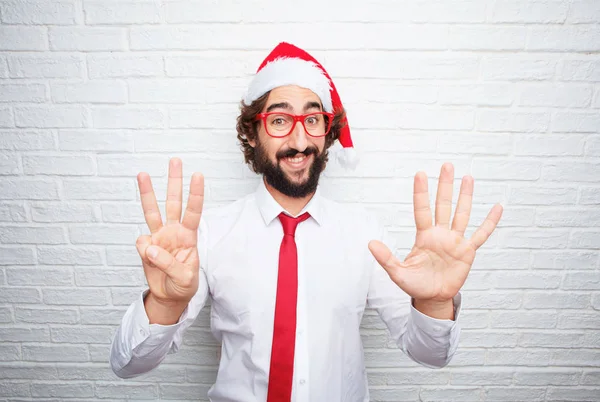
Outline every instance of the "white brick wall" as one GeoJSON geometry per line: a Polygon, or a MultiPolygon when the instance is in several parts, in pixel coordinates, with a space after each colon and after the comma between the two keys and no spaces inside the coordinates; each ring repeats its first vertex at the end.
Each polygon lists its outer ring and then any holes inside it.
{"type": "Polygon", "coordinates": [[[152,173],[158,196],[164,200],[168,157],[182,157],[187,178],[197,169],[207,176],[207,205],[225,204],[253,190],[257,180],[244,164],[233,132],[238,104],[251,74],[277,41],[288,40],[311,51],[328,68],[342,94],[362,163],[354,173],[330,164],[322,183],[325,194],[341,202],[360,203],[378,214],[401,243],[400,253],[412,247],[412,175],[423,168],[430,176],[433,187],[442,162],[454,162],[457,176],[472,174],[476,180],[471,232],[494,202],[502,202],[506,211],[499,228],[479,254],[464,289],[463,333],[459,350],[449,368],[427,370],[410,362],[395,346],[374,311],[366,311],[362,330],[373,401],[600,401],[600,66],[600,0],[384,0],[369,2],[271,2],[252,0],[217,2],[162,0],[0,0],[0,400],[202,400],[215,377],[219,348],[209,331],[209,312],[205,309],[184,340],[184,352],[169,357],[158,370],[127,382],[114,377],[107,364],[110,340],[125,310],[145,283],[133,242],[145,229],[134,178],[142,170],[152,173]]]}

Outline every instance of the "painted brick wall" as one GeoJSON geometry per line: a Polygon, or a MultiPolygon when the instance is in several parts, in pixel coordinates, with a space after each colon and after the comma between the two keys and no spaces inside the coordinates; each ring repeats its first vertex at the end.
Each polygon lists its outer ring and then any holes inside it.
{"type": "Polygon", "coordinates": [[[207,176],[207,206],[223,205],[253,190],[257,180],[244,165],[235,140],[234,124],[239,100],[255,68],[277,41],[288,40],[312,52],[330,71],[345,102],[362,163],[353,173],[330,164],[322,184],[326,195],[343,202],[362,204],[379,214],[399,240],[404,254],[413,242],[411,177],[420,169],[429,173],[433,189],[442,162],[454,162],[457,176],[472,174],[476,180],[471,232],[494,202],[502,202],[506,210],[499,229],[479,253],[464,290],[463,334],[459,351],[449,367],[439,370],[422,369],[409,361],[392,343],[383,324],[371,310],[367,312],[362,326],[373,400],[382,401],[587,401],[600,399],[600,0],[460,0],[350,2],[341,0],[325,2],[197,1],[0,0],[0,400],[202,400],[216,373],[218,346],[210,334],[207,308],[186,336],[183,353],[169,357],[158,370],[135,380],[122,381],[114,376],[107,365],[110,340],[126,308],[145,283],[133,242],[145,229],[134,178],[140,170],[152,174],[159,198],[164,201],[168,158],[182,157],[185,177],[198,170],[207,176]]]}

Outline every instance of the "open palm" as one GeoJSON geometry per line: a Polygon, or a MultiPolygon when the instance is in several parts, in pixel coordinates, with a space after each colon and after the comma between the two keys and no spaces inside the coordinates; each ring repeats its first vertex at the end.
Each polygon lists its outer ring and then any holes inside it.
{"type": "Polygon", "coordinates": [[[161,302],[188,302],[198,289],[199,271],[199,258],[197,246],[197,233],[203,207],[204,189],[203,177],[197,173],[192,176],[187,206],[183,219],[181,219],[182,207],[182,167],[180,159],[171,159],[169,167],[169,175],[167,189],[166,212],[167,221],[163,224],[155,195],[149,175],[145,173],[138,174],[138,182],[143,211],[151,235],[140,236],[135,243],[143,263],[144,271],[152,296],[161,302]]]}
{"type": "Polygon", "coordinates": [[[471,211],[474,184],[472,176],[463,177],[454,218],[450,227],[454,173],[453,165],[447,163],[442,166],[436,199],[435,224],[433,224],[429,200],[427,176],[420,171],[415,177],[413,198],[415,221],[417,229],[415,244],[404,261],[398,260],[384,244],[378,241],[371,241],[369,247],[375,258],[389,274],[391,279],[409,295],[415,299],[425,300],[446,301],[452,299],[464,284],[473,263],[476,251],[489,237],[498,224],[502,214],[502,206],[496,203],[482,224],[469,239],[464,237],[471,211]]]}

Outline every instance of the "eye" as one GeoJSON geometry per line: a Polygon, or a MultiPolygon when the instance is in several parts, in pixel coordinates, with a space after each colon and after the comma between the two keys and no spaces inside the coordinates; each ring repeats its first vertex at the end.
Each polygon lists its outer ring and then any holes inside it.
{"type": "Polygon", "coordinates": [[[310,125],[315,125],[319,123],[319,119],[318,116],[310,116],[306,118],[305,122],[310,125]]]}

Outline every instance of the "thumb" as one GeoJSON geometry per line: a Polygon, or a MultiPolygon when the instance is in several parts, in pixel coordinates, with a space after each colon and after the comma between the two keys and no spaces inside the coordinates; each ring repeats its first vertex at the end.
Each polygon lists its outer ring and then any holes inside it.
{"type": "Polygon", "coordinates": [[[173,277],[180,264],[169,252],[162,248],[156,245],[151,245],[146,248],[146,256],[152,264],[162,271],[168,276],[173,277]]]}
{"type": "Polygon", "coordinates": [[[368,245],[370,251],[379,264],[387,271],[394,270],[395,266],[397,265],[398,261],[394,256],[390,249],[383,243],[377,240],[371,240],[368,245]]]}

